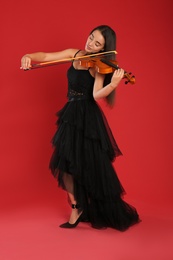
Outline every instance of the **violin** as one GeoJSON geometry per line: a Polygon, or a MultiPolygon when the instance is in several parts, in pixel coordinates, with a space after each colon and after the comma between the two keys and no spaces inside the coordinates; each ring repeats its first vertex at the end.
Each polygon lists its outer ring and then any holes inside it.
{"type": "MultiPolygon", "coordinates": [[[[118,66],[118,62],[114,60],[108,60],[104,58],[94,58],[92,59],[87,59],[89,60],[83,59],[85,60],[80,60],[80,65],[87,68],[94,68],[98,73],[105,74],[113,73],[116,70],[121,68],[118,66]]],[[[124,77],[122,78],[126,78],[125,84],[131,83],[132,84],[136,83],[135,82],[135,77],[131,72],[129,73],[125,71],[124,72],[124,77]]]]}
{"type": "MultiPolygon", "coordinates": [[[[113,73],[116,70],[121,68],[118,66],[118,62],[114,60],[105,59],[104,57],[113,54],[111,53],[116,54],[118,53],[115,51],[107,51],[109,52],[104,52],[95,54],[85,55],[80,57],[76,57],[68,59],[56,60],[54,61],[44,62],[36,64],[32,64],[32,65],[28,70],[40,68],[57,65],[63,63],[76,61],[80,61],[79,62],[82,67],[89,68],[94,68],[98,73],[105,74],[113,73]]],[[[131,83],[132,84],[136,83],[135,82],[135,77],[131,72],[129,73],[125,71],[124,72],[124,77],[122,78],[126,78],[125,84],[131,83]]]]}

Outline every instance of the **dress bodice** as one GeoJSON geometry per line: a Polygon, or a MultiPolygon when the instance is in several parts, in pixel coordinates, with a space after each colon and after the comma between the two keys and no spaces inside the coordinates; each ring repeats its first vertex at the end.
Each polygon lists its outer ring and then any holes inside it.
{"type": "Polygon", "coordinates": [[[68,84],[68,93],[67,95],[69,99],[74,98],[79,98],[83,99],[92,98],[93,95],[93,91],[94,79],[91,75],[89,71],[90,70],[78,70],[74,68],[73,63],[68,70],[67,72],[68,84]]]}

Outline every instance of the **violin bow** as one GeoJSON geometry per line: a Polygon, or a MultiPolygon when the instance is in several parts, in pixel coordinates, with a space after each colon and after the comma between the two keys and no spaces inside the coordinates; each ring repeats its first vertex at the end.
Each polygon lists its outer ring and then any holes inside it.
{"type": "Polygon", "coordinates": [[[99,53],[87,55],[71,58],[64,59],[51,61],[38,63],[34,64],[32,64],[32,65],[29,69],[25,69],[28,70],[40,68],[46,67],[49,66],[57,65],[61,63],[72,62],[78,60],[87,59],[91,57],[91,58],[96,57],[100,58],[106,56],[110,55],[114,53],[114,54],[118,54],[117,53],[115,50],[111,51],[110,51],[99,53]]]}

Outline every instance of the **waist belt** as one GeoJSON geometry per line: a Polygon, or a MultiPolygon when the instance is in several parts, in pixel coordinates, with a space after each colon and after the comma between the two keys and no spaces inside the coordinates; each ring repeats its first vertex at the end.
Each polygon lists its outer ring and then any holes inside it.
{"type": "Polygon", "coordinates": [[[69,97],[68,100],[68,102],[76,101],[83,100],[93,100],[93,98],[92,97],[84,96],[79,96],[81,97],[77,96],[73,97],[75,96],[71,97],[69,97]]]}

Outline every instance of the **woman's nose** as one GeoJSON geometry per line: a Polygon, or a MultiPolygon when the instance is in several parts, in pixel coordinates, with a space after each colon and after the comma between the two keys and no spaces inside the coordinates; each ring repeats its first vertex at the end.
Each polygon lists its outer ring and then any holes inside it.
{"type": "Polygon", "coordinates": [[[89,42],[89,46],[91,46],[92,47],[94,43],[92,40],[89,42]]]}

